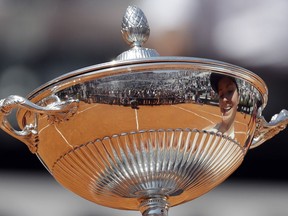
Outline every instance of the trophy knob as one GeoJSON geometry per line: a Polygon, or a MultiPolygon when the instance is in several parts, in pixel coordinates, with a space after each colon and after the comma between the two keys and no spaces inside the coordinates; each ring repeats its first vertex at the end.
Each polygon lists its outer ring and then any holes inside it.
{"type": "Polygon", "coordinates": [[[141,9],[135,6],[128,6],[128,7],[122,21],[121,29],[122,35],[126,43],[132,46],[141,46],[148,40],[150,33],[150,28],[147,19],[145,15],[141,9]]]}
{"type": "Polygon", "coordinates": [[[148,40],[150,33],[150,28],[147,19],[145,15],[141,9],[135,6],[128,6],[128,7],[123,17],[122,21],[121,30],[122,36],[125,42],[133,48],[119,55],[115,60],[125,60],[139,58],[146,58],[160,56],[156,50],[142,47],[143,44],[148,40]]]}

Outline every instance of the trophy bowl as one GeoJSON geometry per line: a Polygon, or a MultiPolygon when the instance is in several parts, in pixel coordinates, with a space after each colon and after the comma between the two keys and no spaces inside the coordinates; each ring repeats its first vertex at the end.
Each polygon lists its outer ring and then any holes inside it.
{"type": "Polygon", "coordinates": [[[129,6],[123,18],[122,27],[123,37],[132,48],[121,54],[113,61],[79,69],[59,77],[41,86],[32,92],[25,98],[16,95],[12,95],[0,101],[1,112],[0,117],[2,129],[27,145],[31,152],[35,154],[51,174],[62,186],[84,198],[100,205],[119,209],[140,210],[143,215],[167,215],[170,207],[192,200],[206,193],[224,181],[240,166],[248,150],[258,146],[285,128],[288,122],[287,110],[283,110],[267,122],[261,113],[268,101],[268,91],[265,82],[252,72],[240,67],[223,62],[206,59],[187,57],[161,57],[155,50],[142,47],[148,37],[150,31],[146,17],[140,9],[134,6],[129,6]],[[7,118],[13,109],[18,109],[17,116],[19,130],[14,129],[7,118]]]}

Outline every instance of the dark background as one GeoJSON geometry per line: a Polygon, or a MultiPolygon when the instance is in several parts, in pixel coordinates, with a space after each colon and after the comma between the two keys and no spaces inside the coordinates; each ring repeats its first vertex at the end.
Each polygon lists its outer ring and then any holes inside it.
{"type": "MultiPolygon", "coordinates": [[[[282,109],[288,107],[288,32],[287,28],[288,22],[288,2],[279,0],[273,1],[259,1],[255,0],[235,1],[224,0],[180,1],[176,4],[171,1],[132,1],[143,9],[150,24],[151,30],[150,39],[145,46],[156,49],[162,56],[186,56],[208,58],[227,62],[244,67],[260,76],[267,84],[269,91],[268,103],[263,113],[264,117],[268,120],[282,109]]],[[[108,0],[102,1],[67,1],[5,0],[0,2],[0,99],[12,94],[24,96],[46,82],[61,75],[80,68],[112,60],[119,54],[128,49],[121,36],[120,27],[123,14],[131,1],[108,0]]],[[[230,178],[236,180],[279,181],[288,183],[287,171],[288,159],[287,129],[259,147],[249,151],[242,165],[230,178]]],[[[49,174],[35,155],[31,154],[26,146],[1,130],[0,135],[0,172],[33,172],[49,174]]]]}

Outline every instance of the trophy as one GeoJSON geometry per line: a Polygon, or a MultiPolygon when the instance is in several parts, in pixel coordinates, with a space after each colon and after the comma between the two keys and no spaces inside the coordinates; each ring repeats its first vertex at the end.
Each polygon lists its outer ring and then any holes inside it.
{"type": "Polygon", "coordinates": [[[58,77],[37,88],[26,97],[12,95],[0,100],[0,111],[1,128],[9,134],[27,145],[30,151],[35,154],[51,174],[62,186],[89,201],[111,208],[131,210],[139,210],[143,216],[167,216],[169,208],[192,200],[210,191],[230,176],[241,164],[248,150],[256,147],[285,129],[288,123],[288,111],[284,109],[267,121],[261,114],[268,101],[268,90],[264,81],[249,70],[223,62],[200,58],[170,56],[164,57],[159,55],[156,50],[143,47],[144,43],[148,40],[150,29],[144,13],[137,6],[128,6],[122,22],[122,36],[131,48],[120,54],[112,61],[83,68],[58,77]],[[19,129],[15,129],[9,122],[9,115],[17,108],[17,118],[19,129]]]}

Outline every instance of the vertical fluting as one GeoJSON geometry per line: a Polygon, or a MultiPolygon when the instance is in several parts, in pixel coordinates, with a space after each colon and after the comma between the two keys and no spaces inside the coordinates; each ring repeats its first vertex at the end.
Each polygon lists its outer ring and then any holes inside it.
{"type": "Polygon", "coordinates": [[[172,206],[184,201],[193,199],[207,192],[225,180],[241,163],[245,154],[245,150],[236,142],[229,138],[222,135],[209,132],[189,129],[159,129],[125,133],[93,141],[78,147],[68,152],[56,161],[52,171],[55,178],[64,186],[87,199],[102,205],[125,208],[129,202],[129,208],[133,209],[137,209],[139,204],[139,199],[158,196],[164,197],[168,200],[173,200],[172,206]],[[123,203],[119,202],[123,198],[123,203]]]}

